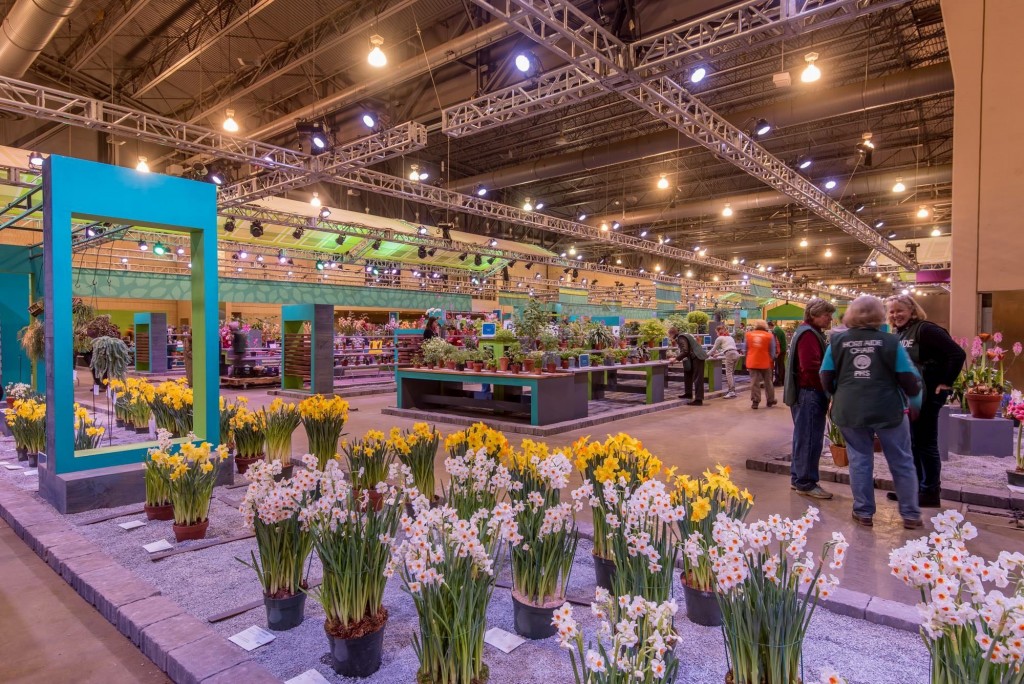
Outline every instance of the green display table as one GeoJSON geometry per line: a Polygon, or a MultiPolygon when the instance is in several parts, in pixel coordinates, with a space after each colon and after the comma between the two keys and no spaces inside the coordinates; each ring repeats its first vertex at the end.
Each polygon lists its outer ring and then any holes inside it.
{"type": "Polygon", "coordinates": [[[588,378],[590,398],[596,400],[604,399],[606,391],[645,394],[645,404],[652,404],[664,401],[664,391],[666,384],[666,376],[670,361],[649,361],[647,362],[621,365],[597,366],[571,369],[567,372],[584,375],[588,378]],[[643,387],[625,384],[619,381],[641,376],[646,380],[643,387]]]}

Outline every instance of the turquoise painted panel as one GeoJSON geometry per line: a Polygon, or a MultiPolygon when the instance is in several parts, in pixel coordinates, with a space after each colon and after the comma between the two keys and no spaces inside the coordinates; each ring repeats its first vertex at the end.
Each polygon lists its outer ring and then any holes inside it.
{"type": "Polygon", "coordinates": [[[0,273],[0,291],[3,295],[0,299],[0,371],[0,383],[4,386],[12,382],[30,383],[32,374],[31,364],[18,341],[17,333],[31,321],[27,308],[30,303],[30,275],[23,273],[0,273]]]}
{"type": "Polygon", "coordinates": [[[73,286],[71,219],[75,218],[165,229],[189,234],[193,267],[190,278],[182,278],[181,299],[192,299],[192,342],[198,353],[193,365],[194,397],[194,429],[199,438],[215,443],[219,441],[217,330],[217,297],[216,188],[211,184],[154,174],[141,173],[125,168],[53,155],[44,161],[44,193],[43,268],[46,341],[47,452],[54,472],[58,474],[140,462],[145,455],[147,445],[104,448],[76,454],[73,447],[72,337],[63,332],[70,329],[73,286]]]}

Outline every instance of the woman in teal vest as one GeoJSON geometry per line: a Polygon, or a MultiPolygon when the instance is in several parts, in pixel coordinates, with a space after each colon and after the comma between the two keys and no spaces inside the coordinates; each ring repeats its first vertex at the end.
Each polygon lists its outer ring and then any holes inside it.
{"type": "Polygon", "coordinates": [[[922,383],[918,372],[896,336],[879,330],[885,322],[885,310],[882,301],[872,296],[862,296],[851,302],[843,320],[848,329],[833,335],[821,367],[822,386],[832,397],[832,420],[840,427],[847,445],[851,489],[854,497],[853,519],[864,526],[872,527],[875,508],[873,468],[873,437],[878,436],[892,474],[904,527],[909,530],[922,527],[917,498],[918,481],[911,450],[910,425],[907,414],[908,405],[914,413],[920,408],[922,383]]]}

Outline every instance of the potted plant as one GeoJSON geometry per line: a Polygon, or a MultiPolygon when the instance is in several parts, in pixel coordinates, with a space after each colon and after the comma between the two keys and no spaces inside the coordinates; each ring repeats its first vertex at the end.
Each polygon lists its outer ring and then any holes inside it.
{"type": "Polygon", "coordinates": [[[576,684],[611,684],[654,683],[673,684],[678,676],[679,662],[674,652],[675,646],[682,641],[672,622],[678,609],[676,602],[669,600],[660,604],[633,596],[612,597],[607,590],[599,587],[596,592],[596,600],[591,605],[592,614],[601,621],[596,642],[584,645],[583,631],[573,616],[573,607],[567,602],[554,613],[554,625],[558,633],[560,646],[568,650],[576,684]],[[635,618],[618,620],[617,616],[626,611],[635,618]]]}
{"type": "Polygon", "coordinates": [[[600,350],[614,343],[614,336],[608,326],[601,322],[590,321],[586,326],[585,342],[591,349],[600,350]]]}
{"type": "Polygon", "coordinates": [[[18,339],[26,355],[33,364],[38,362],[43,359],[45,352],[45,333],[43,323],[37,319],[33,319],[29,324],[18,331],[18,339]]]}
{"type": "Polygon", "coordinates": [[[509,360],[509,369],[513,374],[517,374],[521,371],[524,355],[520,343],[516,342],[509,345],[505,351],[505,355],[509,360]]]}
{"type": "Polygon", "coordinates": [[[94,420],[89,414],[86,408],[76,402],[73,406],[74,414],[74,428],[75,432],[74,445],[74,451],[80,451],[89,450],[98,448],[103,435],[105,432],[105,427],[94,425],[94,420]]]}
{"type": "Polygon", "coordinates": [[[1014,684],[1020,681],[1022,660],[1018,625],[1024,620],[1024,590],[1019,553],[1002,552],[993,562],[972,554],[965,544],[979,535],[976,528],[957,511],[948,510],[932,518],[935,533],[912,541],[890,553],[889,564],[892,575],[920,592],[922,600],[918,607],[922,620],[920,635],[931,657],[931,681],[935,684],[970,682],[974,684],[1014,684]]]}
{"type": "Polygon", "coordinates": [[[5,386],[5,393],[7,408],[14,408],[14,402],[18,399],[26,399],[30,397],[32,393],[31,386],[25,383],[11,382],[5,386]]]}
{"type": "Polygon", "coordinates": [[[215,448],[209,443],[196,444],[187,441],[181,444],[177,453],[171,454],[169,449],[151,450],[150,457],[160,468],[159,472],[167,481],[174,512],[172,529],[178,542],[204,538],[209,524],[208,518],[211,498],[221,464],[228,456],[226,446],[222,445],[215,448]]]}
{"type": "Polygon", "coordinates": [[[535,348],[538,338],[550,322],[551,314],[544,309],[544,305],[537,299],[531,298],[515,318],[515,324],[516,334],[531,350],[535,348]]]}
{"type": "Polygon", "coordinates": [[[621,524],[612,527],[609,541],[615,561],[615,572],[612,578],[613,593],[617,596],[631,595],[659,603],[672,598],[672,579],[678,553],[678,547],[674,532],[675,523],[685,512],[681,506],[673,506],[668,488],[661,480],[652,478],[637,484],[631,484],[620,479],[604,484],[605,504],[621,524]]]}
{"type": "Polygon", "coordinates": [[[1008,481],[1010,485],[1019,486],[1024,486],[1024,451],[1022,451],[1022,438],[1024,438],[1024,397],[1019,390],[1012,390],[1011,398],[1006,410],[1006,416],[1015,420],[1016,424],[1015,455],[1015,470],[1007,470],[1008,481]]]}
{"type": "Polygon", "coordinates": [[[235,457],[235,464],[239,474],[244,474],[252,464],[265,459],[266,455],[266,435],[262,412],[252,411],[244,407],[240,407],[232,421],[232,433],[236,450],[235,457]]]}
{"type": "Polygon", "coordinates": [[[323,469],[327,462],[336,456],[338,449],[338,443],[348,416],[349,403],[336,396],[328,397],[318,394],[302,400],[298,408],[301,420],[307,434],[309,450],[317,459],[319,469],[323,469]]]}
{"type": "Polygon", "coordinates": [[[297,405],[293,403],[287,403],[278,397],[273,400],[270,406],[262,408],[260,418],[264,428],[266,444],[266,457],[268,464],[278,460],[281,465],[281,472],[275,476],[279,479],[288,479],[292,477],[293,466],[291,461],[292,435],[300,423],[300,418],[297,405]]]}
{"type": "Polygon", "coordinates": [[[171,434],[165,430],[157,430],[158,447],[148,450],[144,463],[145,500],[144,509],[147,519],[165,521],[174,519],[173,504],[171,498],[170,485],[162,463],[153,458],[154,454],[163,454],[170,453],[171,447],[171,434]]]}
{"type": "MultiPolygon", "coordinates": [[[[306,515],[312,531],[314,546],[323,567],[323,582],[314,594],[326,614],[325,629],[330,645],[332,667],[336,673],[350,677],[368,677],[380,668],[384,631],[389,613],[383,605],[383,595],[387,579],[394,573],[394,565],[390,558],[391,546],[397,534],[403,506],[402,494],[392,485],[383,490],[383,506],[379,509],[365,505],[345,476],[338,460],[332,458],[319,476],[320,497],[307,506],[306,515]]],[[[309,466],[320,466],[309,459],[309,466]]],[[[451,576],[445,576],[445,582],[451,582],[451,576]]]]}
{"type": "Polygon", "coordinates": [[[342,448],[348,464],[349,473],[355,496],[367,500],[370,507],[380,510],[383,505],[383,497],[379,483],[385,482],[395,457],[391,442],[385,439],[385,435],[381,431],[370,430],[360,439],[344,444],[342,448]]]}
{"type": "Polygon", "coordinates": [[[544,351],[554,351],[558,349],[560,344],[560,339],[558,335],[551,332],[549,329],[545,328],[538,335],[539,348],[544,351]]]}
{"type": "Polygon", "coordinates": [[[707,313],[698,310],[689,312],[686,317],[687,323],[696,327],[695,333],[704,333],[710,319],[709,315],[707,313]]]}
{"type": "Polygon", "coordinates": [[[233,427],[233,420],[239,410],[247,405],[248,401],[247,397],[237,396],[234,402],[229,402],[222,395],[219,399],[219,415],[220,437],[223,443],[227,445],[229,453],[233,453],[234,449],[234,444],[232,431],[233,427]]]}
{"type": "MultiPolygon", "coordinates": [[[[968,365],[965,371],[965,395],[971,415],[976,418],[991,419],[995,417],[1002,402],[1002,396],[1006,388],[1005,373],[1003,362],[1007,352],[998,345],[1002,342],[1002,334],[998,332],[993,334],[981,333],[974,338],[969,354],[968,365]]],[[[1020,354],[1021,346],[1019,342],[1012,347],[1016,358],[1020,354]]]]}
{"type": "Polygon", "coordinates": [[[656,476],[662,469],[661,461],[644,448],[641,442],[623,433],[608,437],[604,442],[592,442],[587,438],[581,438],[572,444],[573,463],[586,483],[594,490],[590,500],[594,529],[593,555],[597,585],[611,591],[616,568],[615,552],[611,537],[615,529],[609,523],[609,515],[616,514],[614,502],[614,486],[621,472],[632,486],[636,486],[656,476]]]}
{"type": "Polygon", "coordinates": [[[625,347],[629,345],[629,341],[635,339],[639,338],[640,330],[640,322],[635,320],[624,323],[620,331],[620,347],[625,347]]]}
{"type": "Polygon", "coordinates": [[[412,368],[417,369],[421,367],[423,363],[422,357],[418,354],[413,354],[410,361],[412,368]]]}
{"type": "MultiPolygon", "coordinates": [[[[566,588],[574,560],[578,539],[573,503],[560,501],[561,490],[567,488],[573,465],[563,453],[549,454],[545,445],[524,439],[522,452],[514,453],[509,466],[511,478],[521,486],[510,488],[510,498],[517,509],[516,522],[523,541],[512,549],[514,628],[517,633],[529,639],[542,639],[556,634],[552,620],[555,610],[565,602],[566,588]]],[[[577,499],[580,508],[583,500],[577,499]]]]}
{"type": "Polygon", "coordinates": [[[849,463],[845,440],[842,435],[841,428],[832,421],[830,412],[828,419],[827,426],[827,436],[829,443],[829,450],[836,466],[843,467],[847,467],[849,463]]]}
{"type": "Polygon", "coordinates": [[[445,442],[450,456],[444,463],[450,477],[449,487],[443,491],[447,507],[451,507],[461,519],[469,519],[480,509],[492,510],[503,499],[512,482],[509,470],[502,462],[511,456],[511,450],[503,434],[480,423],[476,423],[466,430],[449,435],[445,442]]]}
{"type": "Polygon", "coordinates": [[[315,500],[319,482],[318,471],[311,469],[312,476],[276,481],[281,472],[281,461],[253,463],[245,473],[250,482],[240,506],[246,528],[255,534],[257,552],[250,551],[250,560],[236,559],[255,572],[262,588],[269,630],[285,631],[298,626],[303,621],[307,584],[304,577],[304,570],[313,547],[313,537],[301,512],[315,500]]]}
{"type": "Polygon", "coordinates": [[[431,368],[436,367],[443,367],[452,347],[449,343],[438,337],[434,337],[422,344],[421,349],[425,363],[431,368]]]}
{"type": "MultiPolygon", "coordinates": [[[[418,493],[426,497],[433,508],[439,505],[442,500],[436,493],[434,463],[441,434],[433,427],[425,423],[415,423],[411,431],[392,427],[389,438],[392,448],[403,467],[407,470],[418,493]]],[[[411,504],[407,504],[409,517],[415,517],[411,504]]]]}
{"type": "Polygon", "coordinates": [[[5,409],[6,415],[6,421],[14,436],[19,461],[27,461],[30,468],[38,467],[38,452],[45,447],[46,432],[45,428],[46,404],[30,398],[15,400],[13,409],[5,409]]]}
{"type": "Polygon", "coordinates": [[[712,567],[712,559],[703,554],[687,555],[686,550],[700,539],[712,539],[713,527],[720,513],[733,520],[744,520],[753,503],[753,496],[745,489],[741,491],[730,479],[730,469],[726,466],[717,465],[715,471],[705,471],[700,479],[681,475],[671,479],[672,490],[672,503],[683,506],[685,513],[677,522],[678,535],[684,546],[680,580],[684,593],[687,616],[690,621],[705,626],[720,626],[723,622],[716,594],[716,582],[712,567]]]}
{"type": "MultiPolygon", "coordinates": [[[[405,526],[406,538],[394,548],[388,571],[398,573],[405,591],[412,597],[419,619],[419,630],[412,640],[419,662],[417,682],[434,684],[487,682],[490,670],[483,661],[485,632],[487,628],[487,608],[496,582],[495,568],[500,566],[500,555],[504,544],[516,545],[520,540],[510,506],[505,501],[485,510],[475,509],[471,517],[460,517],[457,508],[446,507],[432,512],[427,507],[423,496],[413,501],[417,516],[414,524],[405,526]]],[[[477,483],[454,475],[448,502],[477,500],[475,492],[464,489],[477,483]]],[[[487,458],[485,449],[478,452],[487,458]]]]}
{"type": "Polygon", "coordinates": [[[801,673],[803,641],[813,612],[820,598],[828,597],[839,583],[836,576],[823,573],[826,563],[830,569],[842,568],[848,546],[842,534],[835,531],[818,556],[804,550],[807,536],[817,519],[817,509],[810,507],[803,517],[793,520],[777,516],[750,524],[724,517],[713,523],[713,538],[688,539],[685,553],[693,557],[706,554],[714,558],[713,566],[723,620],[723,631],[730,670],[725,681],[737,684],[758,684],[766,680],[776,684],[799,684],[801,673]]]}
{"type": "Polygon", "coordinates": [[[561,355],[556,351],[547,351],[543,353],[542,362],[542,367],[549,373],[555,373],[558,368],[561,364],[561,355]]]}
{"type": "Polygon", "coordinates": [[[96,387],[102,384],[104,380],[116,379],[122,380],[126,377],[127,369],[131,356],[126,344],[118,337],[101,336],[91,340],[92,355],[90,365],[96,387]]]}
{"type": "Polygon", "coordinates": [[[483,370],[485,358],[485,352],[481,350],[477,350],[468,353],[470,354],[469,359],[472,370],[479,373],[483,370]]]}
{"type": "Polygon", "coordinates": [[[184,377],[175,381],[166,381],[155,387],[151,406],[157,428],[167,429],[176,438],[192,432],[193,410],[193,393],[184,377]]]}
{"type": "Polygon", "coordinates": [[[559,355],[561,363],[561,367],[564,369],[568,369],[574,361],[576,357],[574,354],[574,350],[564,350],[559,352],[559,355]]]}
{"type": "Polygon", "coordinates": [[[149,421],[152,414],[152,403],[155,398],[155,387],[144,379],[134,378],[127,378],[123,381],[114,379],[108,381],[108,385],[117,395],[115,406],[118,400],[123,403],[126,427],[132,429],[139,434],[149,434],[149,421]]]}
{"type": "Polygon", "coordinates": [[[543,360],[544,352],[540,351],[532,351],[525,354],[523,362],[524,366],[524,372],[531,373],[540,368],[543,360]]]}
{"type": "Polygon", "coordinates": [[[519,339],[514,331],[504,328],[499,328],[496,332],[494,338],[493,337],[494,342],[504,345],[515,342],[519,339]]]}
{"type": "Polygon", "coordinates": [[[645,320],[640,326],[639,333],[639,340],[648,347],[653,347],[661,342],[665,338],[667,334],[665,326],[661,321],[655,318],[645,320]]]}

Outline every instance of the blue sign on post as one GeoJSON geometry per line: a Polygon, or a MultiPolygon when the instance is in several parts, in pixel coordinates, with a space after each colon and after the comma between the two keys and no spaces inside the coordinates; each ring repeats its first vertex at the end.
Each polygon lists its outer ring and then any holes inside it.
{"type": "Polygon", "coordinates": [[[578,360],[578,366],[582,368],[591,366],[590,358],[589,354],[584,353],[579,355],[578,360]]]}
{"type": "Polygon", "coordinates": [[[496,333],[496,324],[492,322],[487,324],[486,322],[482,324],[481,335],[482,338],[493,338],[496,333]]]}

